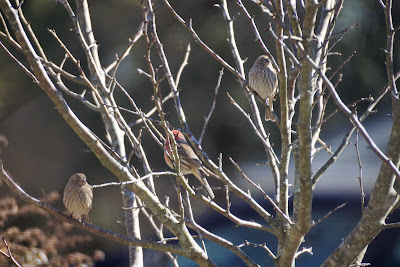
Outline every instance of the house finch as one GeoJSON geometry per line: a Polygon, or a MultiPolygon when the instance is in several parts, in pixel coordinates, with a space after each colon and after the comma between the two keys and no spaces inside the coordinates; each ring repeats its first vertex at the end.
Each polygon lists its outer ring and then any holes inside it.
{"type": "MultiPolygon", "coordinates": [[[[179,155],[180,161],[180,169],[183,175],[192,174],[199,180],[206,190],[209,196],[213,199],[215,196],[212,190],[205,177],[205,176],[209,176],[210,171],[203,166],[202,163],[193,150],[189,145],[186,140],[184,136],[181,132],[177,130],[172,130],[177,146],[177,150],[179,155]]],[[[165,150],[164,153],[164,157],[165,161],[170,168],[173,169],[173,165],[171,161],[173,150],[172,146],[173,146],[172,142],[169,136],[167,136],[166,141],[164,145],[165,150]]]]}
{"type": "Polygon", "coordinates": [[[278,83],[277,72],[271,63],[270,58],[266,55],[262,55],[257,58],[249,72],[249,84],[252,89],[258,93],[260,97],[264,100],[265,110],[265,120],[270,120],[274,121],[275,117],[273,113],[273,104],[274,98],[278,90],[278,83]]]}
{"type": "Polygon", "coordinates": [[[92,207],[93,193],[92,186],[88,184],[86,180],[86,176],[82,173],[76,173],[71,176],[67,184],[64,189],[63,202],[66,208],[72,213],[71,216],[76,219],[87,223],[91,223],[88,214],[92,207]]]}

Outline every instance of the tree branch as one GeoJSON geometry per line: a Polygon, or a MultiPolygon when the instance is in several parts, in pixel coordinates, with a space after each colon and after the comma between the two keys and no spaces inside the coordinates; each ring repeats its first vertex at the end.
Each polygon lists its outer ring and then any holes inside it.
{"type": "Polygon", "coordinates": [[[67,222],[77,227],[97,235],[101,236],[119,243],[124,245],[139,246],[146,248],[159,250],[162,251],[166,251],[185,256],[186,253],[182,249],[175,245],[162,244],[160,243],[148,240],[138,240],[131,238],[129,238],[113,232],[88,223],[83,223],[68,216],[63,213],[59,211],[49,204],[41,201],[31,196],[27,193],[17,184],[13,180],[7,173],[4,169],[2,161],[0,159],[0,176],[3,180],[10,188],[10,189],[24,201],[31,204],[44,210],[63,222],[67,222]]]}
{"type": "Polygon", "coordinates": [[[15,266],[20,267],[22,266],[16,261],[16,260],[13,256],[10,248],[7,242],[3,236],[2,238],[3,242],[5,245],[7,249],[8,253],[4,252],[1,250],[0,249],[0,253],[4,255],[6,258],[10,258],[9,259],[15,266]]]}

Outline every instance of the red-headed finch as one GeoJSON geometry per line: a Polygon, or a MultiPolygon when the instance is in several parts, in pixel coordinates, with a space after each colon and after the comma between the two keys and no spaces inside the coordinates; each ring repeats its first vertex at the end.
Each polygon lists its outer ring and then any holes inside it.
{"type": "Polygon", "coordinates": [[[88,184],[86,180],[86,176],[82,173],[76,173],[71,176],[64,190],[63,198],[63,202],[66,208],[72,213],[71,216],[76,219],[87,223],[91,223],[88,214],[92,207],[93,194],[93,190],[92,186],[88,184]]]}
{"type": "Polygon", "coordinates": [[[273,104],[274,98],[278,90],[278,84],[277,71],[274,67],[267,55],[262,55],[257,58],[249,72],[249,84],[252,89],[257,92],[260,97],[264,100],[265,110],[265,120],[270,120],[274,121],[275,117],[273,111],[273,104]]]}
{"type": "MultiPolygon", "coordinates": [[[[213,199],[215,196],[212,190],[205,177],[209,175],[210,171],[203,166],[202,163],[193,150],[187,142],[184,136],[181,132],[177,130],[172,130],[177,146],[177,150],[179,155],[180,161],[180,169],[183,175],[189,174],[193,174],[201,183],[206,190],[209,196],[213,199]]],[[[172,158],[173,152],[173,144],[169,136],[167,136],[166,141],[164,145],[164,157],[165,161],[170,168],[173,169],[173,165],[170,158],[172,158]]]]}

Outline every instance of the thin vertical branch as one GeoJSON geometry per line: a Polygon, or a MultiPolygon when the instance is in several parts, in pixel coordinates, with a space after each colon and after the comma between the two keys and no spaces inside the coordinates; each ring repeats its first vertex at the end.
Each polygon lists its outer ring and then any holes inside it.
{"type": "Polygon", "coordinates": [[[205,119],[205,120],[201,134],[198,141],[199,143],[200,144],[201,144],[204,137],[207,126],[215,109],[216,105],[217,98],[221,82],[223,74],[224,74],[224,69],[222,68],[219,73],[219,75],[216,87],[215,88],[215,92],[213,101],[212,106],[208,115],[205,119]]]}
{"type": "MultiPolygon", "coordinates": [[[[320,65],[321,71],[325,73],[327,69],[327,52],[329,44],[329,41],[328,41],[334,27],[336,21],[334,15],[338,15],[340,9],[336,9],[336,13],[334,8],[335,0],[326,0],[325,2],[321,2],[321,15],[319,21],[319,25],[316,36],[317,42],[317,50],[312,52],[315,53],[314,60],[316,62],[320,65]]],[[[326,105],[324,105],[323,94],[323,81],[320,77],[316,83],[316,89],[315,94],[317,105],[316,104],[315,120],[316,124],[320,123],[323,119],[325,112],[326,105]]],[[[315,151],[315,146],[319,139],[320,134],[321,130],[322,124],[319,124],[313,131],[311,148],[315,151]]]]}
{"type": "MultiPolygon", "coordinates": [[[[261,121],[261,119],[258,108],[255,102],[255,96],[248,91],[246,91],[246,94],[251,107],[254,118],[254,122],[257,128],[257,130],[262,136],[265,141],[265,148],[270,164],[271,171],[274,178],[275,184],[275,190],[277,196],[279,193],[279,173],[278,164],[272,147],[270,143],[269,136],[266,132],[261,121]]],[[[221,0],[221,4],[220,7],[225,20],[227,25],[228,37],[228,41],[231,48],[232,54],[235,57],[236,67],[239,71],[240,74],[244,79],[245,75],[243,63],[245,62],[241,58],[239,51],[237,47],[233,22],[235,21],[231,17],[229,12],[227,0],[221,0]]],[[[240,7],[245,9],[243,5],[240,7]]],[[[243,87],[243,83],[241,82],[241,83],[243,87]]]]}
{"type": "Polygon", "coordinates": [[[267,47],[263,41],[261,36],[255,23],[254,18],[254,16],[253,18],[245,7],[241,0],[238,0],[236,1],[238,5],[242,10],[246,16],[249,20],[251,24],[253,31],[256,37],[256,40],[260,45],[263,49],[266,54],[268,55],[272,62],[276,70],[279,70],[279,66],[276,62],[274,57],[272,55],[267,47]]]}
{"type": "MultiPolygon", "coordinates": [[[[279,185],[280,191],[277,197],[278,201],[279,209],[283,211],[286,218],[289,214],[288,205],[288,190],[289,184],[288,180],[289,164],[292,146],[291,145],[291,132],[292,122],[289,118],[288,79],[284,48],[282,44],[283,42],[283,27],[281,26],[284,22],[284,9],[282,0],[276,1],[277,19],[280,23],[276,24],[277,37],[276,44],[277,54],[280,71],[278,74],[279,82],[279,95],[281,111],[281,123],[280,128],[282,144],[281,155],[281,163],[279,167],[280,175],[279,185]]],[[[281,215],[278,212],[278,220],[285,222],[281,215]]],[[[290,226],[287,224],[282,227],[287,230],[290,226]]]]}
{"type": "Polygon", "coordinates": [[[365,208],[365,195],[362,182],[362,167],[361,159],[359,151],[359,142],[358,144],[359,136],[358,132],[357,130],[355,146],[357,158],[359,169],[359,174],[357,178],[358,178],[360,187],[361,199],[361,212],[363,215],[365,208]]]}
{"type": "Polygon", "coordinates": [[[185,67],[188,65],[188,61],[191,50],[191,47],[190,42],[187,46],[186,51],[183,62],[182,63],[179,69],[175,79],[176,85],[179,86],[181,76],[185,67]]]}
{"type": "Polygon", "coordinates": [[[195,227],[196,231],[198,234],[204,251],[207,253],[207,251],[204,240],[202,234],[203,233],[199,230],[198,225],[194,218],[193,213],[188,191],[187,192],[186,190],[184,203],[186,204],[186,208],[188,212],[189,216],[189,222],[195,227]]]}
{"type": "Polygon", "coordinates": [[[392,13],[392,0],[386,0],[384,11],[386,23],[386,49],[384,50],[386,58],[386,71],[390,89],[391,93],[392,91],[392,96],[396,98],[398,101],[398,93],[395,81],[394,82],[393,60],[393,51],[394,39],[396,31],[395,30],[393,26],[392,13]]]}

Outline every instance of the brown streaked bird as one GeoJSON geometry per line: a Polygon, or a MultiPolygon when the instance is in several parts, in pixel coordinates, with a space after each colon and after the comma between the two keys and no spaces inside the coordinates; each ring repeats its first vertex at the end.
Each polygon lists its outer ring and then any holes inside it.
{"type": "MultiPolygon", "coordinates": [[[[184,136],[181,132],[177,130],[172,130],[174,137],[177,144],[177,148],[180,159],[180,169],[183,175],[192,174],[198,179],[205,189],[212,200],[215,196],[212,190],[205,177],[210,175],[211,171],[205,168],[202,163],[193,150],[187,142],[184,136]]],[[[169,136],[167,136],[164,146],[164,157],[165,161],[170,168],[173,169],[173,165],[170,158],[172,158],[173,148],[172,149],[173,144],[169,136]]]]}
{"type": "Polygon", "coordinates": [[[262,55],[257,58],[249,72],[249,84],[252,89],[257,92],[259,96],[263,99],[265,107],[265,121],[275,121],[275,117],[273,111],[273,104],[274,98],[278,90],[278,82],[277,71],[274,67],[267,55],[262,55]]]}
{"type": "Polygon", "coordinates": [[[74,173],[70,178],[64,190],[63,198],[63,202],[65,206],[71,214],[73,218],[86,223],[91,223],[88,214],[92,207],[93,194],[93,190],[92,186],[88,184],[86,180],[86,176],[82,173],[74,173]]]}

